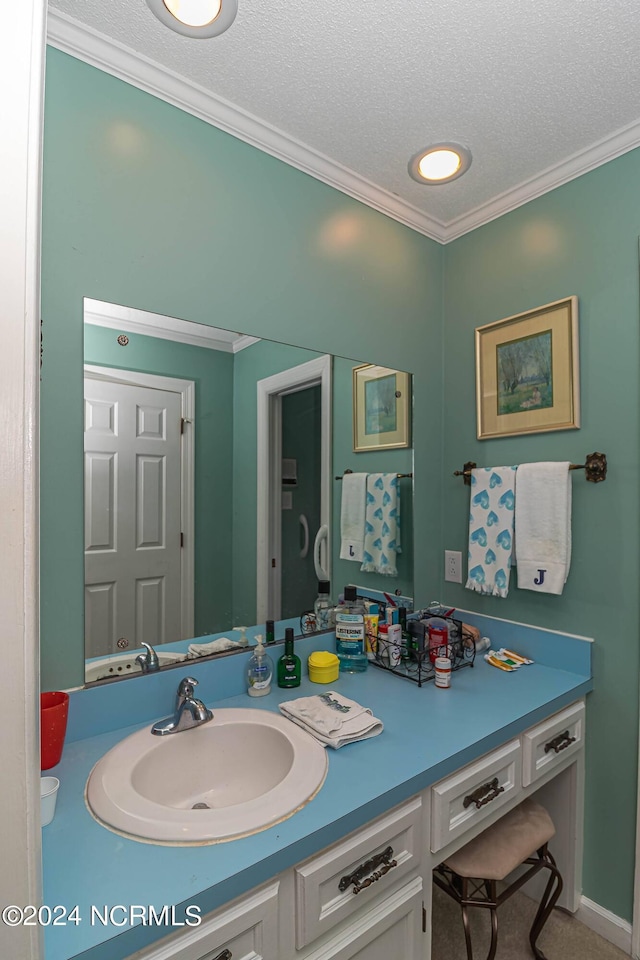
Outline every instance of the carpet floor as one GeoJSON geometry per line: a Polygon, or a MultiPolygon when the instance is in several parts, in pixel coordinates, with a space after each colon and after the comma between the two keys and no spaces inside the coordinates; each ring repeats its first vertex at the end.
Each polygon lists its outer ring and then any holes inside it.
{"type": "MultiPolygon", "coordinates": [[[[569,914],[557,909],[550,916],[537,944],[549,960],[628,960],[627,954],[600,937],[569,914]]],[[[532,960],[533,955],[529,947],[528,933],[536,911],[536,904],[522,893],[516,893],[498,910],[498,946],[496,960],[532,960]]],[[[432,960],[466,960],[466,950],[460,908],[452,899],[434,885],[433,902],[432,960]]],[[[475,960],[485,960],[489,948],[490,936],[489,911],[477,908],[469,911],[475,960]]]]}

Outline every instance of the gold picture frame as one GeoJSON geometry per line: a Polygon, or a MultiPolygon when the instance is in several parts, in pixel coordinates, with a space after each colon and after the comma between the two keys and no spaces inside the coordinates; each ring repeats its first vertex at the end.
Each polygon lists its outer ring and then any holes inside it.
{"type": "Polygon", "coordinates": [[[578,333],[578,301],[575,295],[514,316],[477,328],[475,332],[476,374],[477,438],[482,439],[580,428],[580,413],[578,333]]]}
{"type": "Polygon", "coordinates": [[[403,448],[410,447],[410,409],[411,405],[410,374],[373,364],[364,364],[353,368],[353,444],[354,452],[403,448]]]}

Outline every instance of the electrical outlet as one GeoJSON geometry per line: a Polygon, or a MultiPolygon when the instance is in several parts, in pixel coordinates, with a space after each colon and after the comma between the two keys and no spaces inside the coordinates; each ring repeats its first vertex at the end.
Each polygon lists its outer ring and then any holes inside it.
{"type": "Polygon", "coordinates": [[[460,583],[462,582],[462,555],[460,551],[455,551],[445,550],[445,581],[460,583]]]}

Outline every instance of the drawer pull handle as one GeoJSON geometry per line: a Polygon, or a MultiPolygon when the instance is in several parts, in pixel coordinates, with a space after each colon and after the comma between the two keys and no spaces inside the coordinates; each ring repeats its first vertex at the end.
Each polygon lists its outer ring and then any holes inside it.
{"type": "Polygon", "coordinates": [[[225,949],[215,957],[212,958],[212,960],[232,960],[232,953],[229,949],[225,949]]]}
{"type": "Polygon", "coordinates": [[[353,893],[357,894],[378,880],[392,869],[397,866],[397,860],[393,858],[393,848],[389,845],[384,851],[375,855],[356,868],[351,874],[343,876],[339,882],[339,889],[342,893],[353,883],[353,893]]]}
{"type": "Polygon", "coordinates": [[[500,785],[497,777],[478,788],[464,798],[463,805],[466,810],[474,802],[477,809],[479,809],[493,800],[501,793],[504,792],[504,787],[500,785]]]}
{"type": "Polygon", "coordinates": [[[557,754],[568,747],[572,743],[576,741],[575,737],[570,735],[568,729],[566,731],[560,734],[545,744],[544,749],[545,754],[549,753],[552,749],[557,754]]]}

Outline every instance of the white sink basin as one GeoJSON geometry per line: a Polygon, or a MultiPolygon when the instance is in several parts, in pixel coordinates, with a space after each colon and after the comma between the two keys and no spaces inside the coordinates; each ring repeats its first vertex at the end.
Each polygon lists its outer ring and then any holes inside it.
{"type": "Polygon", "coordinates": [[[295,724],[278,714],[256,709],[214,709],[214,720],[192,729],[162,737],[153,736],[148,727],[124,739],[100,759],[87,780],[86,797],[90,811],[99,822],[131,837],[170,845],[214,843],[253,834],[291,816],[317,793],[324,781],[328,765],[325,748],[295,724]]]}

